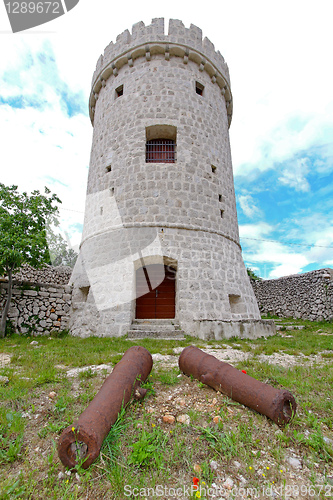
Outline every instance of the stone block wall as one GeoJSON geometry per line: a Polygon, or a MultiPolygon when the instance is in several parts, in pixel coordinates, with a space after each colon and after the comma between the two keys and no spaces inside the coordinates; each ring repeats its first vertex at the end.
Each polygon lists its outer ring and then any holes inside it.
{"type": "MultiPolygon", "coordinates": [[[[13,293],[8,318],[11,322],[16,333],[36,335],[50,334],[53,331],[61,331],[68,328],[69,320],[69,313],[71,302],[72,287],[68,285],[72,270],[68,267],[58,267],[46,266],[38,271],[30,266],[24,265],[14,276],[13,293]]],[[[7,295],[8,287],[8,283],[6,278],[0,278],[0,315],[3,309],[7,295]]]]}
{"type": "Polygon", "coordinates": [[[312,321],[333,320],[333,269],[328,268],[301,274],[284,277],[272,280],[256,281],[252,281],[253,289],[259,306],[260,312],[265,314],[269,313],[281,317],[289,317],[307,319],[312,321]]]}

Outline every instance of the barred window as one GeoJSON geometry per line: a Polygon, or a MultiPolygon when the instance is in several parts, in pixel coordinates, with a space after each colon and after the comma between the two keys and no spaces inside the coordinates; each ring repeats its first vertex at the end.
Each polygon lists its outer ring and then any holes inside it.
{"type": "Polygon", "coordinates": [[[175,163],[176,159],[176,141],[169,139],[155,139],[146,141],[146,163],[175,163]]]}

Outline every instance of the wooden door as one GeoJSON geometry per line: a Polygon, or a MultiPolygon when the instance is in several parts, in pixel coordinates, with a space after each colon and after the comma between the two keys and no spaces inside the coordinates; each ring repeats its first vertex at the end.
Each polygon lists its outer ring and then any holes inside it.
{"type": "Polygon", "coordinates": [[[175,317],[175,281],[176,273],[173,269],[161,264],[154,264],[140,268],[136,272],[136,319],[170,319],[175,317]]]}

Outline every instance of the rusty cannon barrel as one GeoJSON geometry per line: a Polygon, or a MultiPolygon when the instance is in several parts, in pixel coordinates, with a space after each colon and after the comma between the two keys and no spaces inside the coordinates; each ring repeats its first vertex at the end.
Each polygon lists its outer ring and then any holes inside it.
{"type": "Polygon", "coordinates": [[[69,468],[74,468],[77,463],[82,462],[82,468],[88,468],[98,456],[104,439],[115,422],[122,407],[126,405],[130,399],[132,394],[138,398],[144,397],[146,391],[138,386],[145,381],[151,371],[153,364],[152,356],[148,350],[140,346],[132,346],[126,351],[121,360],[117,363],[112,372],[106,379],[98,393],[80,416],[75,425],[67,427],[61,434],[58,444],[58,454],[62,463],[69,468]]]}
{"type": "Polygon", "coordinates": [[[234,400],[268,417],[279,425],[285,425],[291,420],[296,411],[296,403],[292,394],[288,391],[283,389],[279,390],[259,381],[226,363],[218,360],[213,356],[205,353],[197,347],[191,346],[187,346],[182,352],[179,359],[179,367],[182,372],[189,376],[191,375],[203,383],[225,394],[234,400]]]}

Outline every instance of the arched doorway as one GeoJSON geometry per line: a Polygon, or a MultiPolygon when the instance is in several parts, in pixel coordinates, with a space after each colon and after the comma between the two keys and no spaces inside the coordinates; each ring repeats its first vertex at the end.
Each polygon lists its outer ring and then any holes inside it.
{"type": "Polygon", "coordinates": [[[169,266],[161,264],[151,264],[137,269],[136,274],[136,319],[171,319],[175,317],[175,293],[176,271],[169,266]]]}

